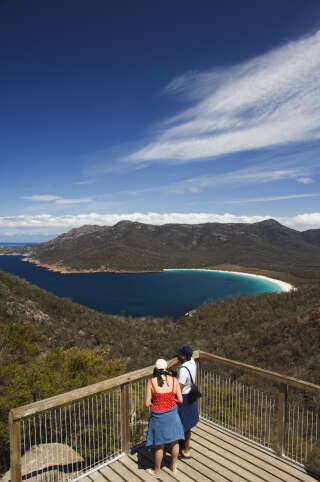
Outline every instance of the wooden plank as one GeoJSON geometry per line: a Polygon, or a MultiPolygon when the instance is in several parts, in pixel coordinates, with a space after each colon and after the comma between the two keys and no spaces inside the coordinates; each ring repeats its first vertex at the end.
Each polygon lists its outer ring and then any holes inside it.
{"type": "MultiPolygon", "coordinates": [[[[185,459],[184,461],[188,464],[190,464],[198,470],[205,475],[210,477],[212,473],[217,473],[227,481],[238,482],[244,482],[248,480],[243,474],[243,470],[238,470],[237,466],[233,471],[230,464],[226,464],[226,462],[224,458],[220,456],[216,455],[214,460],[209,459],[206,455],[203,455],[193,447],[193,452],[194,456],[189,460],[185,459]]],[[[202,452],[207,453],[206,450],[202,452]]]]}
{"type": "Polygon", "coordinates": [[[21,470],[21,431],[20,422],[13,419],[12,411],[10,411],[9,416],[9,422],[10,444],[10,472],[11,482],[20,482],[22,477],[21,470]]]}
{"type": "MultiPolygon", "coordinates": [[[[188,482],[192,481],[197,482],[201,481],[202,482],[225,482],[225,480],[218,476],[214,474],[209,480],[191,467],[187,465],[182,461],[178,460],[178,472],[174,474],[170,471],[170,475],[173,476],[173,480],[181,480],[181,482],[185,482],[187,480],[188,482]]],[[[151,453],[146,451],[144,454],[149,460],[153,467],[153,457],[151,453]]],[[[167,472],[170,470],[166,467],[163,467],[162,470],[167,472]]],[[[168,456],[165,456],[166,462],[170,462],[168,456]]]]}
{"type": "Polygon", "coordinates": [[[237,456],[240,460],[234,462],[245,468],[245,463],[252,465],[251,471],[256,473],[269,482],[269,480],[279,480],[279,471],[282,470],[269,464],[262,459],[252,456],[243,449],[238,448],[216,437],[202,436],[201,431],[193,431],[192,440],[202,445],[204,444],[208,449],[212,450],[213,457],[215,452],[221,450],[219,453],[223,453],[223,451],[230,452],[226,457],[231,458],[229,454],[237,456]]]}
{"type": "Polygon", "coordinates": [[[272,380],[276,382],[284,384],[298,388],[303,390],[317,393],[319,396],[320,390],[320,386],[312,383],[303,381],[298,379],[260,368],[225,358],[205,352],[199,350],[199,358],[209,360],[225,366],[237,368],[252,374],[258,375],[272,380]]]}
{"type": "Polygon", "coordinates": [[[110,466],[103,467],[98,471],[106,478],[104,479],[109,481],[107,482],[123,482],[123,480],[118,474],[113,471],[112,466],[113,464],[108,465],[110,466]]]}
{"type": "MultiPolygon", "coordinates": [[[[123,458],[125,459],[121,459],[122,464],[126,466],[130,471],[130,469],[133,471],[137,473],[141,480],[148,482],[152,479],[154,480],[154,478],[148,474],[146,469],[139,469],[136,462],[130,458],[129,459],[123,458]]],[[[162,470],[161,471],[161,476],[160,480],[164,482],[173,482],[174,480],[170,475],[169,477],[167,473],[162,470]]]]}
{"type": "MultiPolygon", "coordinates": [[[[208,480],[210,481],[215,480],[219,480],[225,482],[237,482],[235,478],[230,478],[230,471],[227,477],[227,471],[222,467],[217,464],[216,463],[215,467],[213,463],[211,467],[209,467],[200,461],[194,458],[190,459],[184,459],[182,464],[188,466],[188,468],[183,470],[187,473],[191,467],[198,472],[198,481],[208,480]]],[[[234,475],[231,473],[232,477],[234,475]]],[[[240,480],[243,482],[243,479],[240,480]]]]}
{"type": "Polygon", "coordinates": [[[197,428],[192,430],[198,432],[205,433],[204,437],[215,444],[222,443],[229,445],[233,451],[238,450],[245,454],[249,454],[257,459],[257,463],[261,464],[263,462],[269,463],[267,465],[273,466],[276,470],[280,470],[294,477],[300,482],[307,482],[314,481],[314,479],[306,473],[303,469],[297,468],[292,464],[275,456],[270,452],[259,447],[254,446],[254,444],[249,441],[243,441],[235,437],[234,435],[225,433],[225,431],[221,431],[204,423],[200,423],[197,428]]]}
{"type": "MultiPolygon", "coordinates": [[[[122,458],[112,464],[112,469],[121,477],[126,481],[133,482],[141,482],[141,479],[130,470],[122,464],[123,458],[122,458]]],[[[150,480],[154,480],[154,478],[150,476],[150,480]]]]}
{"type": "Polygon", "coordinates": [[[192,441],[192,447],[195,451],[200,453],[208,458],[219,462],[234,471],[247,480],[252,482],[256,482],[258,476],[260,481],[273,482],[278,482],[279,478],[261,469],[256,465],[254,465],[249,462],[242,459],[238,456],[233,454],[233,453],[222,448],[207,440],[203,439],[195,434],[193,434],[192,441]]]}
{"type": "MultiPolygon", "coordinates": [[[[154,467],[153,461],[153,457],[151,453],[148,454],[148,451],[140,451],[134,455],[129,456],[132,462],[136,467],[136,471],[137,469],[140,477],[141,477],[142,473],[146,473],[146,469],[154,467]],[[139,467],[139,463],[141,460],[144,467],[139,467]]],[[[161,481],[166,482],[172,482],[175,480],[177,480],[174,475],[168,467],[164,466],[161,469],[161,481]]],[[[164,463],[168,462],[168,458],[164,457],[164,463]]]]}
{"type": "MultiPolygon", "coordinates": [[[[105,482],[111,480],[101,474],[99,471],[96,471],[86,477],[86,479],[90,481],[91,482],[105,482]]],[[[82,479],[80,479],[80,482],[82,482],[82,479]]]]}

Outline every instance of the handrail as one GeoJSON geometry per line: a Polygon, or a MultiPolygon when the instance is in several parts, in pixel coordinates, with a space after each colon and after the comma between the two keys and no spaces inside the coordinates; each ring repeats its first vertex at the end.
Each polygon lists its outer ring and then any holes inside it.
{"type": "MultiPolygon", "coordinates": [[[[13,421],[26,417],[51,408],[62,406],[97,393],[114,388],[123,384],[137,380],[151,374],[154,367],[153,365],[134,371],[84,387],[61,394],[23,406],[17,408],[11,409],[11,416],[13,421]]],[[[284,375],[247,364],[215,355],[200,350],[194,352],[193,357],[197,359],[205,359],[216,362],[223,365],[235,368],[270,379],[276,382],[311,392],[320,392],[320,385],[315,384],[284,375]]],[[[167,362],[173,365],[178,363],[177,359],[175,358],[167,362]]]]}
{"type": "Polygon", "coordinates": [[[284,375],[247,364],[228,359],[202,351],[199,351],[199,358],[202,359],[202,358],[219,363],[223,365],[236,368],[241,369],[247,372],[255,374],[272,380],[276,382],[297,388],[307,391],[320,393],[320,385],[318,385],[288,376],[284,375]]]}
{"type": "MultiPolygon", "coordinates": [[[[155,366],[153,365],[140,369],[90,385],[64,393],[42,400],[16,408],[11,409],[10,413],[13,421],[21,419],[49,409],[59,407],[90,396],[100,392],[105,391],[142,378],[151,374],[155,366]]],[[[177,364],[179,361],[175,358],[167,362],[172,365],[177,364]]],[[[194,358],[199,358],[198,352],[194,352],[194,358]]]]}

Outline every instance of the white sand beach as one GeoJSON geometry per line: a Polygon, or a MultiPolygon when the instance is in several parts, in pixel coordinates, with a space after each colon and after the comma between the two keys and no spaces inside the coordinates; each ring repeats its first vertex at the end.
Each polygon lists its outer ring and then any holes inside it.
{"type": "Polygon", "coordinates": [[[196,268],[194,269],[184,269],[177,268],[173,269],[166,269],[163,271],[168,271],[175,270],[184,271],[182,270],[189,271],[191,270],[196,271],[208,271],[224,273],[228,273],[237,275],[241,275],[254,278],[263,279],[280,287],[282,292],[288,292],[295,289],[292,285],[286,282],[276,279],[265,276],[242,272],[229,271],[225,270],[201,269],[196,268]]]}

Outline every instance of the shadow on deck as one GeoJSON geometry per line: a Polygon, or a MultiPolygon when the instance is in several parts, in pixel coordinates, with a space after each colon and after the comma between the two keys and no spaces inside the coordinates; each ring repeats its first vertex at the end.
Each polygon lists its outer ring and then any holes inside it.
{"type": "MultiPolygon", "coordinates": [[[[170,455],[166,456],[164,460],[160,480],[164,482],[175,481],[185,481],[204,482],[209,481],[226,482],[242,482],[246,481],[255,482],[263,481],[268,482],[282,481],[287,482],[309,482],[320,479],[313,474],[308,474],[306,470],[282,458],[277,457],[267,450],[255,444],[234,435],[213,425],[202,422],[193,430],[192,441],[192,449],[193,457],[189,460],[180,460],[178,464],[178,472],[174,475],[169,468],[170,455]]],[[[141,447],[134,455],[125,456],[79,479],[85,482],[121,482],[125,481],[134,482],[156,480],[147,473],[145,469],[153,467],[153,453],[145,447],[141,447]]]]}

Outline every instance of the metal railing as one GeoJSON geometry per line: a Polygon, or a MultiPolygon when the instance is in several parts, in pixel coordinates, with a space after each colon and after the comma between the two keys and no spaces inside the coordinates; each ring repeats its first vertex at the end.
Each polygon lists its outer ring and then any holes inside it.
{"type": "Polygon", "coordinates": [[[199,381],[203,395],[199,404],[202,419],[220,426],[273,451],[279,456],[288,458],[294,462],[312,467],[314,458],[319,458],[316,469],[320,468],[320,452],[317,444],[320,440],[319,412],[320,408],[320,386],[273,372],[203,352],[199,352],[199,381]]]}
{"type": "MultiPolygon", "coordinates": [[[[147,378],[154,371],[152,366],[92,385],[11,410],[9,418],[10,436],[11,481],[15,482],[33,477],[37,482],[74,480],[130,451],[132,447],[145,440],[149,414],[144,402],[147,378]]],[[[200,351],[193,354],[199,363],[198,382],[203,395],[199,401],[201,419],[223,428],[272,450],[279,456],[285,456],[301,464],[309,464],[313,459],[316,443],[320,440],[319,413],[320,386],[200,351]]]]}

